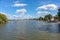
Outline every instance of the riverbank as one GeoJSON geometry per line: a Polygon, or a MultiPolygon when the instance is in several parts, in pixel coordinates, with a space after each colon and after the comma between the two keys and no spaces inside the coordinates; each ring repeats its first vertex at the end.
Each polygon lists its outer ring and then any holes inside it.
{"type": "Polygon", "coordinates": [[[50,23],[55,23],[60,24],[60,21],[56,22],[47,22],[50,23]]]}
{"type": "Polygon", "coordinates": [[[60,22],[56,22],[59,24],[60,24],[60,22]]]}

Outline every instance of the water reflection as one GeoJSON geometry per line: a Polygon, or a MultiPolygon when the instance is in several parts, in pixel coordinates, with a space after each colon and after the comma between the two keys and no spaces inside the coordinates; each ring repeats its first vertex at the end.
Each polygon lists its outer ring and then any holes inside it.
{"type": "Polygon", "coordinates": [[[60,33],[60,24],[58,24],[58,33],[60,33]]]}
{"type": "Polygon", "coordinates": [[[5,27],[7,23],[3,23],[5,24],[0,24],[0,29],[4,27],[4,25],[5,27]]]}
{"type": "Polygon", "coordinates": [[[18,21],[14,22],[16,21],[11,21],[7,24],[1,26],[1,24],[0,27],[1,27],[0,30],[0,40],[60,40],[60,38],[57,39],[57,37],[60,37],[60,24],[52,23],[47,23],[40,21],[36,21],[32,20],[34,21],[30,20],[25,20],[23,21],[18,21]]]}
{"type": "Polygon", "coordinates": [[[42,31],[47,31],[51,33],[60,33],[60,24],[53,23],[49,23],[49,24],[41,26],[39,29],[42,31]]]}

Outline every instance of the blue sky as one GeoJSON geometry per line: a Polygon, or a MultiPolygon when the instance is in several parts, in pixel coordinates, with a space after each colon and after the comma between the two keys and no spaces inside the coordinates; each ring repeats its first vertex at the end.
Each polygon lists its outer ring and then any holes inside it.
{"type": "Polygon", "coordinates": [[[43,17],[48,14],[52,14],[53,16],[57,14],[58,11],[57,10],[60,6],[60,0],[0,0],[0,13],[1,13],[5,14],[8,18],[9,19],[23,19],[36,18],[42,16],[43,17]]]}

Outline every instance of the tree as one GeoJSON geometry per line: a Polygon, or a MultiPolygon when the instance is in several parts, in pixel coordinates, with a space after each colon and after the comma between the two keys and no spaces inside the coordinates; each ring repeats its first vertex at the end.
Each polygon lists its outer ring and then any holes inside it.
{"type": "Polygon", "coordinates": [[[53,16],[55,20],[58,20],[58,15],[54,15],[56,16],[53,16]]]}
{"type": "Polygon", "coordinates": [[[0,14],[0,23],[4,23],[8,22],[8,20],[6,16],[7,15],[5,15],[1,13],[0,14]]]}
{"type": "Polygon", "coordinates": [[[60,7],[58,10],[57,16],[58,14],[58,19],[60,22],[60,7]]]}
{"type": "Polygon", "coordinates": [[[49,20],[53,17],[52,16],[51,14],[47,14],[49,15],[45,15],[44,20],[48,21],[49,20]]]}
{"type": "Polygon", "coordinates": [[[39,20],[43,20],[43,17],[39,17],[39,20]]]}
{"type": "Polygon", "coordinates": [[[45,15],[44,20],[47,21],[48,21],[48,19],[47,15],[45,15]]]}

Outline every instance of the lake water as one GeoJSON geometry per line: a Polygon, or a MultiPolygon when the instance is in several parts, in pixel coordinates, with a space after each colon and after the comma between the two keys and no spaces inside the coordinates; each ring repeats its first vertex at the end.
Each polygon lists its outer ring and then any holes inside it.
{"type": "Polygon", "coordinates": [[[60,24],[54,23],[48,23],[40,21],[32,20],[21,20],[19,21],[10,21],[6,24],[0,24],[0,40],[60,40],[60,24]]]}

